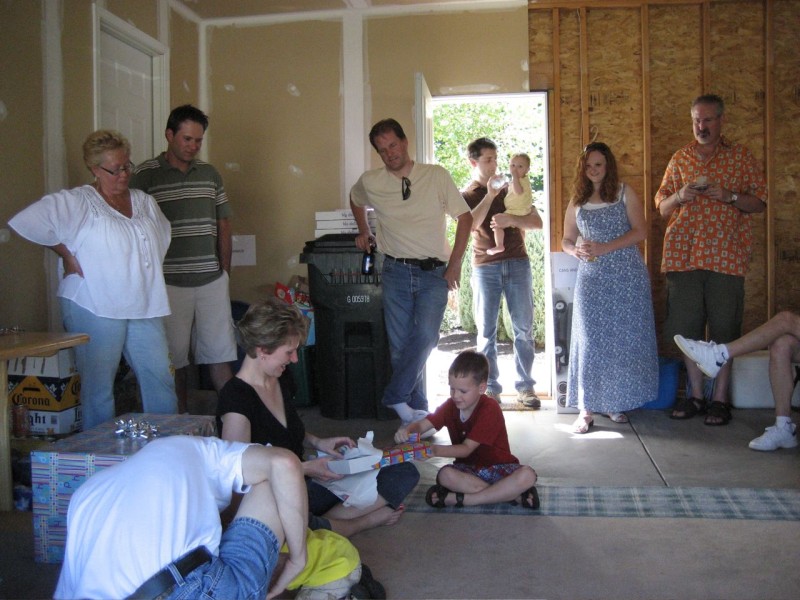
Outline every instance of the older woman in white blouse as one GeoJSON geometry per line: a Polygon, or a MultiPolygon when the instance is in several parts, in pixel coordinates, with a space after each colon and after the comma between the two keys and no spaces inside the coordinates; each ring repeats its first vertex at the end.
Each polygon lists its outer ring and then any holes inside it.
{"type": "Polygon", "coordinates": [[[132,168],[129,142],[117,131],[101,130],[89,135],[83,145],[84,162],[95,178],[94,183],[48,195],[20,212],[8,222],[11,227],[27,240],[52,248],[63,260],[63,276],[57,293],[66,331],[89,333],[90,342],[75,349],[77,366],[82,379],[81,396],[84,430],[115,417],[113,386],[122,353],[135,372],[140,388],[145,413],[174,413],[178,409],[162,317],[170,313],[162,269],[162,262],[170,242],[170,225],[151,196],[128,188],[132,168]]]}

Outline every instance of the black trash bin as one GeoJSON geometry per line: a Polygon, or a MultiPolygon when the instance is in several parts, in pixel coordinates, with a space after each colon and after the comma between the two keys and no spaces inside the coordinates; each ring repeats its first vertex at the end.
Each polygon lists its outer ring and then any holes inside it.
{"type": "Polygon", "coordinates": [[[376,254],[372,275],[362,275],[361,270],[362,252],[355,245],[355,234],[328,234],[306,244],[299,260],[308,265],[309,289],[314,312],[316,339],[314,362],[319,392],[318,402],[322,416],[336,419],[359,418],[391,419],[396,415],[380,403],[391,373],[389,350],[383,317],[382,286],[380,280],[383,256],[376,254]]]}

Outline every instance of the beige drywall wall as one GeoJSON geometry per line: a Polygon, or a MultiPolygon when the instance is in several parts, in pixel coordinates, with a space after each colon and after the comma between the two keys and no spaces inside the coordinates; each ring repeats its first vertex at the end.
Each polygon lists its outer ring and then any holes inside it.
{"type": "MultiPolygon", "coordinates": [[[[42,65],[40,35],[41,7],[35,2],[5,2],[0,5],[0,105],[0,227],[5,227],[9,218],[43,193],[42,134],[42,65]]],[[[12,233],[10,242],[0,245],[0,327],[19,326],[29,330],[40,329],[46,326],[45,282],[43,276],[43,250],[12,233]]]]}
{"type": "MultiPolygon", "coordinates": [[[[8,115],[0,123],[0,221],[3,225],[18,211],[38,199],[46,192],[45,159],[43,155],[44,120],[42,26],[43,12],[42,3],[30,0],[10,0],[0,4],[0,99],[8,108],[8,115]]],[[[64,135],[66,187],[73,187],[89,182],[91,177],[82,161],[82,143],[93,128],[93,44],[92,40],[93,14],[91,0],[64,0],[61,13],[62,21],[60,48],[63,74],[63,132],[48,132],[53,136],[64,135]]],[[[4,292],[0,297],[0,326],[20,325],[29,330],[47,330],[48,324],[44,264],[45,250],[12,233],[11,243],[0,245],[0,284],[4,292]]],[[[156,6],[157,0],[141,0],[138,7],[120,18],[147,14],[145,4],[156,6]]],[[[124,3],[112,1],[110,9],[123,7],[124,3]]]]}
{"type": "Polygon", "coordinates": [[[133,1],[129,0],[106,0],[105,8],[110,12],[153,38],[158,39],[158,2],[147,0],[144,1],[140,0],[133,1]]]}
{"type": "MultiPolygon", "coordinates": [[[[409,138],[412,155],[415,141],[413,116],[414,100],[414,73],[422,72],[433,96],[470,94],[482,89],[491,93],[519,93],[529,91],[527,63],[528,59],[528,31],[527,8],[489,12],[470,12],[378,18],[369,19],[364,25],[367,78],[367,93],[372,108],[366,112],[367,128],[380,119],[391,117],[399,120],[409,138]]],[[[377,154],[371,151],[372,166],[381,165],[377,154]]]]}
{"type": "Polygon", "coordinates": [[[315,211],[331,210],[340,206],[342,108],[341,101],[341,23],[323,21],[236,28],[215,28],[209,32],[210,93],[209,159],[222,174],[234,213],[232,221],[235,235],[255,235],[257,266],[234,267],[231,285],[232,298],[251,301],[273,291],[274,281],[287,281],[292,274],[304,274],[307,268],[297,262],[305,241],[313,239],[315,211]]]}
{"type": "MultiPolygon", "coordinates": [[[[208,158],[222,173],[235,213],[233,220],[234,234],[256,236],[257,266],[234,268],[230,290],[234,298],[251,301],[271,291],[274,283],[306,272],[306,267],[296,262],[305,242],[313,238],[315,211],[338,209],[346,203],[342,196],[342,25],[338,20],[245,27],[207,28],[210,106],[201,106],[211,117],[207,146],[208,158]]],[[[374,18],[364,24],[367,78],[365,127],[382,117],[392,115],[403,123],[413,144],[413,79],[415,71],[424,73],[434,94],[468,93],[477,86],[494,86],[496,92],[523,92],[527,78],[527,11],[522,8],[495,12],[456,13],[374,18]],[[486,35],[498,42],[488,51],[486,47],[486,35]]],[[[92,4],[87,0],[65,0],[69,10],[64,10],[65,139],[70,187],[88,181],[80,155],[80,145],[92,126],[92,4]]],[[[171,10],[170,15],[170,106],[189,102],[198,104],[199,26],[171,10]]],[[[135,6],[115,0],[106,5],[111,12],[156,37],[156,0],[135,6]]],[[[13,275],[26,290],[43,289],[44,274],[39,263],[22,271],[13,267],[13,275]]],[[[33,310],[23,309],[39,327],[46,323],[44,303],[33,310]]],[[[39,7],[28,7],[35,32],[29,39],[38,39],[39,7]]],[[[41,260],[42,251],[27,243],[26,251],[41,260]]],[[[26,143],[34,155],[41,151],[38,140],[26,143]]],[[[41,101],[41,85],[27,92],[41,101]]],[[[38,192],[29,196],[18,208],[39,197],[38,192]]],[[[368,155],[372,165],[379,164],[371,149],[368,155]]],[[[41,51],[32,54],[39,69],[41,51]]],[[[27,4],[17,0],[11,6],[27,4]]]]}
{"type": "Polygon", "coordinates": [[[178,106],[188,103],[197,103],[199,91],[199,35],[198,24],[185,18],[180,13],[170,12],[170,102],[172,107],[178,106]]]}
{"type": "MultiPolygon", "coordinates": [[[[235,235],[256,235],[257,266],[234,268],[231,283],[232,298],[249,301],[272,292],[275,281],[287,282],[293,274],[306,275],[307,268],[296,261],[306,241],[314,238],[314,212],[341,208],[347,201],[341,197],[342,179],[341,23],[332,20],[266,26],[209,28],[208,41],[211,98],[209,140],[209,159],[221,172],[235,212],[233,226],[235,235]]],[[[367,77],[366,128],[382,117],[393,116],[402,122],[413,145],[414,72],[422,72],[436,95],[496,86],[496,93],[527,91],[527,10],[523,8],[489,13],[464,13],[368,19],[364,26],[367,77]],[[484,40],[487,33],[504,43],[487,51],[484,40]]],[[[370,149],[370,163],[379,165],[370,149]]]]}
{"type": "Polygon", "coordinates": [[[67,187],[73,187],[90,182],[93,178],[85,166],[82,156],[82,146],[88,134],[94,129],[93,101],[93,16],[90,2],[83,0],[68,0],[66,4],[68,8],[63,15],[62,50],[63,54],[64,86],[64,131],[68,178],[67,187]]]}

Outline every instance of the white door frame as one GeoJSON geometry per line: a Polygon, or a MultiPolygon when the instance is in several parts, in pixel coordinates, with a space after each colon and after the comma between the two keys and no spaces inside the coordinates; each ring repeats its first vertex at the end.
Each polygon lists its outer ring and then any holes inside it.
{"type": "Polygon", "coordinates": [[[415,161],[422,163],[432,163],[434,159],[433,118],[433,98],[424,76],[421,72],[415,72],[415,104],[414,109],[416,136],[416,148],[415,161]]]}
{"type": "MultiPolygon", "coordinates": [[[[549,124],[549,99],[546,92],[537,90],[517,93],[501,93],[439,96],[432,98],[422,73],[415,73],[415,114],[417,156],[430,154],[430,162],[433,162],[433,105],[437,103],[452,102],[489,102],[500,99],[539,95],[543,99],[545,108],[544,121],[549,124]]],[[[546,202],[542,216],[545,254],[544,260],[545,312],[545,349],[548,362],[552,363],[554,356],[552,294],[552,281],[550,251],[551,246],[550,233],[550,205],[546,202]]],[[[548,147],[550,132],[548,125],[544,147],[544,197],[549,200],[550,174],[548,147]]],[[[538,385],[548,389],[552,398],[556,398],[554,387],[555,380],[548,365],[546,373],[547,381],[537,381],[538,385]]]]}

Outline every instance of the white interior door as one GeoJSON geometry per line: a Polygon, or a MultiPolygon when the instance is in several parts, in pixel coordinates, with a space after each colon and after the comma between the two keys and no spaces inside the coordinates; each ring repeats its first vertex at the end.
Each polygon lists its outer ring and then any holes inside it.
{"type": "Polygon", "coordinates": [[[125,135],[131,143],[132,151],[131,159],[137,164],[152,156],[154,147],[153,132],[153,62],[152,57],[115,36],[110,32],[101,29],[99,56],[99,123],[101,128],[116,129],[125,135]]]}
{"type": "Polygon", "coordinates": [[[416,140],[416,161],[429,164],[434,162],[433,139],[433,107],[432,96],[422,73],[417,72],[415,75],[415,108],[414,112],[415,118],[416,140]]]}
{"type": "Polygon", "coordinates": [[[138,163],[159,153],[164,145],[163,134],[169,107],[168,47],[112,14],[98,7],[95,13],[95,61],[94,65],[95,95],[95,128],[116,128],[129,139],[132,147],[131,160],[138,163]]]}

